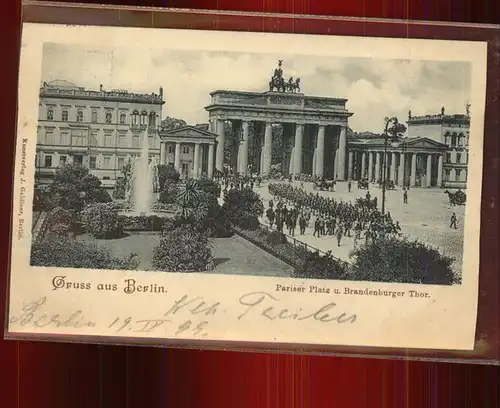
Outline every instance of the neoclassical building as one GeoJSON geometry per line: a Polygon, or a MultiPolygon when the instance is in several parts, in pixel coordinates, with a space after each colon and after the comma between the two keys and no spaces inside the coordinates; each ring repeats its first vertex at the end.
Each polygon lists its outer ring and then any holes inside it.
{"type": "Polygon", "coordinates": [[[347,136],[348,118],[354,115],[346,109],[346,99],[308,96],[300,92],[300,78],[285,80],[280,62],[269,83],[269,92],[246,92],[230,90],[216,90],[211,93],[211,103],[205,108],[209,115],[210,130],[217,134],[215,167],[222,171],[224,162],[224,147],[228,122],[232,131],[231,138],[237,142],[234,147],[232,156],[235,160],[233,167],[240,173],[245,174],[251,169],[262,174],[268,174],[271,168],[272,146],[272,126],[279,123],[283,128],[282,153],[282,171],[285,175],[307,173],[322,177],[345,180],[347,176],[347,136]]]}
{"type": "MultiPolygon", "coordinates": [[[[407,135],[397,145],[387,144],[387,155],[385,160],[387,180],[392,180],[398,185],[405,185],[413,187],[433,187],[466,188],[469,141],[469,130],[470,124],[469,105],[466,114],[446,114],[444,108],[437,115],[413,116],[410,111],[407,122],[407,135]]],[[[384,148],[384,138],[353,138],[349,140],[348,178],[352,180],[369,179],[372,183],[383,179],[384,148]]]]}
{"type": "Polygon", "coordinates": [[[93,174],[100,179],[105,187],[112,188],[116,180],[120,175],[120,169],[131,157],[139,155],[143,138],[147,136],[150,156],[160,156],[160,140],[157,131],[161,121],[162,107],[164,103],[162,87],[158,93],[144,94],[131,93],[125,90],[105,90],[101,84],[100,90],[88,90],[67,81],[44,82],[39,93],[39,110],[37,144],[36,175],[39,181],[49,183],[60,165],[73,162],[88,166],[93,174]]]}
{"type": "Polygon", "coordinates": [[[171,165],[180,173],[182,178],[192,178],[197,179],[203,176],[209,178],[213,178],[214,160],[214,148],[217,135],[207,130],[200,126],[185,126],[168,130],[160,128],[159,135],[161,140],[160,159],[161,164],[171,165]]]}

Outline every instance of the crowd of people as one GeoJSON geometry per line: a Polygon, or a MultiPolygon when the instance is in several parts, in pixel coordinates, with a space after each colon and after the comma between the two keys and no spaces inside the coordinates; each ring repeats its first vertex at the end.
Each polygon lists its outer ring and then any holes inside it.
{"type": "Polygon", "coordinates": [[[313,236],[335,236],[340,247],[342,237],[354,237],[355,242],[364,238],[366,242],[379,237],[390,235],[398,235],[402,232],[398,221],[393,220],[390,213],[382,214],[378,208],[377,198],[372,199],[368,191],[365,198],[358,198],[354,203],[334,200],[334,198],[321,196],[317,193],[308,193],[302,188],[286,183],[270,183],[268,187],[270,195],[274,198],[269,203],[269,207],[266,211],[266,216],[271,227],[275,226],[278,231],[283,232],[286,226],[287,234],[294,236],[298,224],[300,235],[305,234],[307,228],[313,228],[313,236]]]}

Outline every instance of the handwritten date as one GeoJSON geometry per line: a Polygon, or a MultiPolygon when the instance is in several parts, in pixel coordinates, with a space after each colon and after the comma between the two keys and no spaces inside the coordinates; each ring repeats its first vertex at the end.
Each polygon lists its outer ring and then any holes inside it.
{"type": "Polygon", "coordinates": [[[197,323],[190,320],[187,320],[180,324],[175,323],[167,319],[146,319],[136,320],[129,316],[125,318],[115,318],[107,328],[115,330],[115,333],[124,333],[128,332],[133,333],[151,333],[156,332],[160,329],[168,331],[169,328],[173,326],[175,336],[178,336],[184,333],[190,334],[194,337],[205,337],[208,335],[206,329],[209,322],[205,320],[197,323]]]}

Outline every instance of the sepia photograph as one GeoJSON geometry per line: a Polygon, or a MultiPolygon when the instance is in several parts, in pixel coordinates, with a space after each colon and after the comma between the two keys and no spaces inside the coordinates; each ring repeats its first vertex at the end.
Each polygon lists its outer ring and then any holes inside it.
{"type": "Polygon", "coordinates": [[[461,283],[468,176],[471,71],[469,62],[403,59],[322,57],[318,56],[196,51],[142,50],[45,43],[43,47],[34,182],[31,266],[110,269],[135,269],[186,273],[195,272],[303,278],[448,285],[461,283]]]}
{"type": "Polygon", "coordinates": [[[132,28],[27,24],[23,29],[19,87],[19,108],[13,210],[12,262],[9,286],[9,335],[68,336],[72,338],[154,342],[203,340],[213,341],[470,350],[473,346],[477,315],[484,118],[486,86],[486,44],[478,42],[132,28]]]}

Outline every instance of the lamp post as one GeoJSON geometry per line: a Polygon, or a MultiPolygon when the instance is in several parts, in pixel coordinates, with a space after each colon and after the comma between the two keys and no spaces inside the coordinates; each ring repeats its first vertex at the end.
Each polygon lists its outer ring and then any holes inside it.
{"type": "Polygon", "coordinates": [[[385,122],[384,139],[384,146],[383,169],[382,192],[382,207],[381,211],[383,216],[385,213],[385,199],[386,195],[387,161],[387,147],[390,138],[391,140],[391,146],[396,147],[400,145],[397,139],[398,131],[397,127],[398,125],[398,121],[397,117],[392,117],[390,118],[385,118],[385,122]],[[392,134],[392,138],[389,137],[389,125],[393,123],[392,134]]]}

